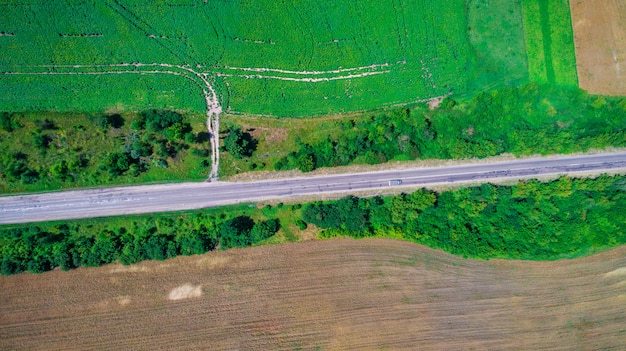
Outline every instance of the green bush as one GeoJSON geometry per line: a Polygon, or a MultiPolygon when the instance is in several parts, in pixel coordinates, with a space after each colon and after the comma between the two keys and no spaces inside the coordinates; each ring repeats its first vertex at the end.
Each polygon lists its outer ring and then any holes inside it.
{"type": "Polygon", "coordinates": [[[118,114],[102,114],[96,119],[96,123],[100,129],[105,130],[112,128],[121,128],[124,124],[124,120],[122,116],[118,114]]]}
{"type": "Polygon", "coordinates": [[[383,198],[377,197],[364,199],[346,198],[336,201],[314,203],[306,206],[302,215],[304,220],[329,232],[321,237],[331,237],[341,233],[355,237],[388,235],[400,232],[405,239],[467,257],[529,259],[553,259],[576,256],[595,250],[626,244],[626,179],[622,176],[602,176],[596,179],[574,179],[566,177],[545,183],[534,180],[522,181],[513,186],[499,186],[488,184],[437,193],[425,190],[383,198]]]}
{"type": "Polygon", "coordinates": [[[108,155],[106,160],[104,166],[107,172],[112,176],[118,176],[123,174],[128,171],[132,163],[132,159],[129,154],[121,152],[116,152],[108,155]]]}
{"type": "Polygon", "coordinates": [[[160,132],[164,131],[168,128],[178,123],[182,124],[183,120],[183,116],[177,112],[166,110],[148,110],[150,111],[145,111],[140,114],[145,124],[145,129],[149,132],[160,132]]]}
{"type": "Polygon", "coordinates": [[[247,132],[243,132],[239,127],[234,127],[229,130],[228,135],[224,139],[224,146],[225,150],[229,152],[235,159],[240,159],[251,156],[256,149],[257,141],[253,139],[251,135],[247,132]]]}
{"type": "Polygon", "coordinates": [[[20,127],[19,123],[14,119],[12,114],[7,112],[0,112],[0,128],[5,130],[5,131],[10,133],[14,131],[16,129],[20,127]]]}

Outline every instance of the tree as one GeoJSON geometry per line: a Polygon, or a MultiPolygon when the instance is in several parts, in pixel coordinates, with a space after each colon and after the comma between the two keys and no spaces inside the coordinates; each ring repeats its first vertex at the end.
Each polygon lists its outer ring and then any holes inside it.
{"type": "Polygon", "coordinates": [[[150,144],[139,139],[137,139],[132,143],[130,155],[132,159],[138,159],[141,157],[145,157],[151,155],[153,151],[151,146],[150,144]]]}
{"type": "Polygon", "coordinates": [[[118,114],[105,114],[101,115],[97,118],[96,123],[102,130],[106,130],[110,128],[110,127],[117,128],[121,128],[124,124],[124,120],[122,116],[118,114]]]}
{"type": "Polygon", "coordinates": [[[116,152],[108,155],[108,156],[105,162],[105,167],[109,174],[113,176],[117,176],[121,175],[127,171],[128,171],[132,162],[131,158],[128,154],[120,152],[116,152]]]}
{"type": "Polygon", "coordinates": [[[215,248],[216,244],[216,240],[211,236],[206,228],[202,224],[198,230],[193,230],[189,233],[185,235],[179,237],[178,241],[180,248],[180,253],[184,255],[201,254],[206,252],[215,248]]]}
{"type": "Polygon", "coordinates": [[[305,172],[310,172],[314,170],[315,168],[315,160],[313,154],[308,154],[302,153],[298,156],[297,161],[297,166],[300,171],[305,172]]]}
{"type": "Polygon", "coordinates": [[[268,238],[276,233],[280,228],[280,223],[278,219],[269,219],[271,220],[261,221],[256,223],[253,227],[250,233],[251,242],[254,243],[261,241],[268,238]]]}
{"type": "Polygon", "coordinates": [[[33,141],[33,145],[37,148],[41,150],[44,150],[48,148],[50,141],[50,137],[46,135],[43,135],[38,133],[32,135],[33,141]]]}
{"type": "Polygon", "coordinates": [[[249,234],[254,226],[254,222],[249,216],[239,216],[225,222],[221,227],[219,231],[220,236],[219,240],[221,249],[250,246],[252,242],[249,234]]]}
{"type": "Polygon", "coordinates": [[[145,111],[140,114],[141,118],[136,120],[134,125],[135,129],[144,129],[139,127],[145,127],[145,129],[150,132],[160,132],[177,123],[183,123],[183,116],[177,112],[166,110],[152,110],[148,111],[145,111]],[[143,124],[142,121],[146,121],[143,124]]]}
{"type": "Polygon", "coordinates": [[[367,212],[359,206],[359,199],[354,196],[348,196],[337,201],[336,206],[339,216],[344,228],[347,230],[355,232],[360,232],[365,230],[367,225],[367,212]]]}
{"type": "Polygon", "coordinates": [[[3,256],[2,263],[1,261],[0,273],[2,273],[2,275],[7,275],[16,274],[22,272],[24,269],[16,260],[9,256],[3,256]]]}
{"type": "Polygon", "coordinates": [[[228,135],[224,139],[224,148],[235,158],[240,159],[251,156],[256,149],[257,141],[253,139],[249,133],[245,133],[238,127],[234,127],[230,129],[228,135]]]}
{"type": "Polygon", "coordinates": [[[68,166],[66,161],[65,160],[61,160],[52,165],[50,169],[50,174],[55,178],[63,181],[67,178],[68,170],[68,166]]]}
{"type": "Polygon", "coordinates": [[[37,121],[36,124],[39,129],[44,130],[52,130],[56,129],[56,126],[54,122],[46,118],[42,121],[37,121]]]}
{"type": "Polygon", "coordinates": [[[165,129],[165,136],[168,141],[175,141],[182,140],[185,135],[191,131],[191,127],[188,123],[176,122],[170,126],[165,129]]]}
{"type": "Polygon", "coordinates": [[[301,219],[297,219],[294,223],[300,230],[306,230],[308,226],[306,222],[301,219]]]}
{"type": "Polygon", "coordinates": [[[7,112],[0,112],[0,128],[3,129],[8,132],[12,132],[19,127],[19,125],[17,121],[13,118],[13,115],[7,112]]]}

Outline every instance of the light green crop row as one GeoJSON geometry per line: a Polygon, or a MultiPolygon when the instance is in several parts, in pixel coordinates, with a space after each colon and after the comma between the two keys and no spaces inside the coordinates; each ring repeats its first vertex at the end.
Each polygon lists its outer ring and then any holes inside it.
{"type": "Polygon", "coordinates": [[[564,86],[577,86],[577,80],[576,61],[570,12],[568,0],[543,1],[539,0],[522,0],[523,15],[526,44],[529,66],[529,74],[531,80],[541,84],[554,84],[564,86]]]}

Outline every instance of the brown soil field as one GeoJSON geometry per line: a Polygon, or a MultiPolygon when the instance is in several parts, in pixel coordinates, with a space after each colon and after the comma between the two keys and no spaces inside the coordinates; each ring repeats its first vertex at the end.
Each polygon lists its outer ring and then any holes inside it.
{"type": "Polygon", "coordinates": [[[571,0],[570,3],[575,42],[578,75],[580,87],[594,94],[617,95],[626,95],[626,0],[571,0]]]}
{"type": "Polygon", "coordinates": [[[39,275],[25,274],[0,278],[0,350],[152,350],[156,349],[267,350],[561,350],[623,350],[626,337],[626,247],[575,260],[540,262],[496,260],[484,261],[467,260],[405,242],[373,239],[365,240],[337,239],[241,249],[129,266],[113,265],[67,272],[53,271],[39,275]]]}

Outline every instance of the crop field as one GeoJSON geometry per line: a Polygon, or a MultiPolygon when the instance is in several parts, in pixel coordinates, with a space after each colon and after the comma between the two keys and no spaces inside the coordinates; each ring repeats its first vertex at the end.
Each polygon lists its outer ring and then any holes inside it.
{"type": "Polygon", "coordinates": [[[0,84],[11,86],[0,97],[0,106],[9,111],[62,111],[101,112],[106,110],[110,112],[137,111],[148,109],[159,109],[203,111],[206,106],[200,90],[185,78],[167,74],[157,75],[127,74],[105,75],[42,75],[6,75],[0,76],[0,84]]]}
{"type": "Polygon", "coordinates": [[[626,248],[621,248],[581,259],[545,262],[491,260],[487,261],[467,260],[404,242],[388,240],[358,240],[343,239],[297,243],[218,252],[157,262],[152,261],[130,266],[112,265],[68,272],[54,271],[39,275],[25,274],[0,278],[0,300],[3,304],[0,319],[0,348],[5,350],[182,349],[251,350],[428,349],[496,349],[519,350],[550,349],[621,349],[626,335],[626,322],[624,286],[626,282],[626,248]]]}
{"type": "Polygon", "coordinates": [[[505,6],[481,0],[448,0],[436,2],[419,0],[317,2],[312,0],[298,1],[155,1],[148,3],[132,0],[82,1],[9,1],[0,3],[0,73],[0,86],[7,94],[0,99],[0,109],[11,111],[29,110],[82,111],[123,107],[132,110],[165,106],[198,111],[204,108],[200,92],[189,77],[204,77],[214,86],[225,109],[233,113],[245,113],[298,116],[364,110],[409,103],[447,94],[466,94],[493,87],[527,81],[520,0],[505,6]],[[120,64],[126,64],[128,69],[111,74],[120,64]]]}
{"type": "Polygon", "coordinates": [[[591,2],[587,1],[573,0],[571,6],[580,87],[594,94],[621,95],[626,95],[626,2],[619,0],[603,0],[591,2]]]}
{"type": "Polygon", "coordinates": [[[524,29],[526,36],[526,43],[530,80],[540,83],[567,86],[578,86],[575,54],[569,4],[569,0],[542,1],[538,0],[522,0],[524,29]]]}

